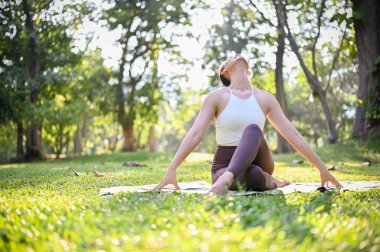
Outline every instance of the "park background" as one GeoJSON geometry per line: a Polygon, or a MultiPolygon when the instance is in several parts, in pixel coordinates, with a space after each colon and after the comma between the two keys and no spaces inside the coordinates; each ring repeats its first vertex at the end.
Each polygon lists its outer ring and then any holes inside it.
{"type": "MultiPolygon", "coordinates": [[[[353,139],[371,140],[379,131],[379,88],[378,25],[369,4],[355,6],[352,1],[289,1],[285,13],[282,1],[275,5],[269,1],[98,1],[2,1],[1,12],[1,65],[0,160],[27,160],[139,150],[160,151],[175,151],[196,117],[205,94],[221,86],[217,72],[219,66],[227,56],[240,53],[248,59],[253,73],[251,77],[252,85],[276,95],[284,112],[299,131],[313,147],[353,139]],[[355,40],[355,32],[364,38],[355,40]]],[[[281,153],[294,151],[267,121],[264,134],[273,151],[281,153]]],[[[196,151],[212,153],[215,149],[215,127],[211,124],[207,135],[196,151]]]]}
{"type": "MultiPolygon", "coordinates": [[[[102,197],[98,195],[100,188],[125,185],[159,184],[181,141],[191,127],[206,93],[222,86],[217,75],[218,66],[227,56],[239,53],[248,58],[253,74],[251,78],[252,85],[275,95],[284,112],[338,181],[380,181],[380,28],[380,2],[376,0],[242,1],[147,0],[45,1],[18,0],[0,2],[0,251],[309,251],[380,251],[380,188],[355,192],[334,190],[323,192],[280,194],[274,195],[262,194],[245,197],[222,196],[213,198],[178,193],[133,193],[102,197]],[[129,166],[133,162],[143,166],[129,166]]],[[[320,182],[319,171],[296,152],[267,124],[263,132],[272,150],[275,164],[274,178],[298,182],[320,182]]],[[[215,128],[211,124],[208,133],[202,142],[177,170],[178,182],[201,180],[211,183],[210,165],[215,147],[215,128]]]]}

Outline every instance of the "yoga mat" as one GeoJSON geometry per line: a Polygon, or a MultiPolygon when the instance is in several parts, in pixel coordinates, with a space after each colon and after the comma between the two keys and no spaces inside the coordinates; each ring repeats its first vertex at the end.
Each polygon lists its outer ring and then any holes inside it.
{"type": "MultiPolygon", "coordinates": [[[[229,190],[227,195],[236,196],[240,196],[256,194],[287,194],[296,192],[309,193],[313,192],[317,190],[321,191],[320,182],[311,182],[307,183],[293,183],[287,186],[281,188],[277,188],[273,190],[261,191],[233,191],[229,190]]],[[[204,181],[192,181],[190,182],[179,182],[178,184],[181,190],[176,190],[173,185],[168,185],[157,192],[173,192],[175,191],[188,194],[196,193],[197,194],[206,194],[212,186],[208,182],[204,181]]],[[[101,188],[99,192],[99,196],[114,195],[122,192],[127,193],[138,193],[151,192],[152,190],[157,184],[148,184],[150,185],[134,186],[120,186],[105,188],[101,188]]],[[[372,188],[380,187],[380,181],[344,181],[340,182],[343,187],[342,191],[363,191],[368,190],[372,188]]],[[[337,190],[334,186],[330,187],[322,188],[324,190],[337,190]]]]}

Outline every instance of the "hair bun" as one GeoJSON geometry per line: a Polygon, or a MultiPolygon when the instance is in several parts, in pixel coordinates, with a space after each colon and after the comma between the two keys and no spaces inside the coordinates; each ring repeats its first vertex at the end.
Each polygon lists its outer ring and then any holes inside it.
{"type": "Polygon", "coordinates": [[[221,74],[220,73],[220,78],[222,83],[223,83],[224,86],[229,86],[231,83],[231,81],[226,78],[221,74]]]}

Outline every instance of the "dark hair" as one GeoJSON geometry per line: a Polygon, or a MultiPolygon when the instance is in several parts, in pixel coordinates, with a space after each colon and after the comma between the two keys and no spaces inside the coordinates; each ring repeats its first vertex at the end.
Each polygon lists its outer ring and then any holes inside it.
{"type": "Polygon", "coordinates": [[[221,74],[220,73],[220,78],[224,86],[229,86],[231,82],[231,81],[226,78],[221,74]]]}
{"type": "Polygon", "coordinates": [[[224,86],[226,86],[226,87],[230,85],[231,83],[232,82],[221,74],[223,73],[221,73],[224,69],[224,64],[220,69],[219,75],[220,79],[224,86]]]}

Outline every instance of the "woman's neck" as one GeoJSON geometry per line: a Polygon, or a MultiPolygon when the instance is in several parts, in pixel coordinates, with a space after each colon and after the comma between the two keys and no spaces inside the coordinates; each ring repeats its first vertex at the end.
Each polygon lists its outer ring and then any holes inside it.
{"type": "Polygon", "coordinates": [[[231,88],[243,91],[244,90],[252,88],[250,82],[245,74],[244,70],[242,71],[233,71],[230,75],[231,82],[230,86],[231,88]]]}

